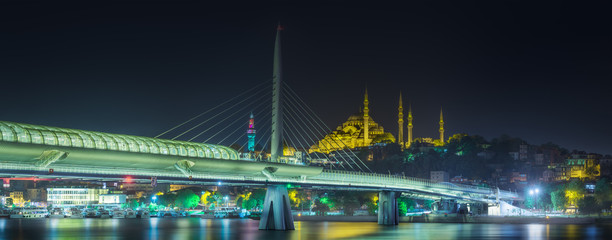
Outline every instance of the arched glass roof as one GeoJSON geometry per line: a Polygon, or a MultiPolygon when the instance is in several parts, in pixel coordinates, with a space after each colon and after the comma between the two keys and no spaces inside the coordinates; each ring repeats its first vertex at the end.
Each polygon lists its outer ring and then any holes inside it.
{"type": "Polygon", "coordinates": [[[218,145],[171,140],[116,134],[53,127],[0,121],[0,141],[39,144],[58,146],[74,147],[118,151],[145,153],[167,155],[228,159],[237,160],[239,155],[237,151],[228,147],[218,145]]]}

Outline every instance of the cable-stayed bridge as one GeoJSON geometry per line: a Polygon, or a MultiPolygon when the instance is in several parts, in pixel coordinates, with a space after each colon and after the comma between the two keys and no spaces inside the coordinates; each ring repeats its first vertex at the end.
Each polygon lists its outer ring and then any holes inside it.
{"type": "Polygon", "coordinates": [[[416,198],[449,199],[465,202],[496,203],[518,199],[516,193],[487,188],[445,183],[437,183],[424,179],[373,173],[342,141],[331,140],[328,144],[342,148],[333,154],[309,153],[310,147],[331,131],[307,104],[281,79],[280,35],[277,31],[273,76],[272,81],[265,81],[198,115],[152,138],[0,121],[0,176],[16,177],[27,176],[108,181],[123,180],[127,175],[135,181],[151,181],[193,184],[240,185],[260,185],[268,188],[260,228],[281,230],[294,229],[287,193],[286,184],[291,184],[320,189],[336,189],[380,191],[379,204],[379,224],[397,224],[399,220],[396,198],[403,194],[416,198]],[[258,119],[249,133],[254,134],[257,125],[257,140],[247,139],[245,133],[249,115],[254,115],[258,119]],[[311,160],[322,158],[327,162],[334,162],[329,167],[310,165],[311,160]],[[249,151],[234,149],[254,145],[249,151]]]}

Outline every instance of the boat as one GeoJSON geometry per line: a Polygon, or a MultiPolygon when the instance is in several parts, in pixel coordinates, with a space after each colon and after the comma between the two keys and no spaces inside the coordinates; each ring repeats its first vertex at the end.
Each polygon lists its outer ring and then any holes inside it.
{"type": "Polygon", "coordinates": [[[90,208],[86,208],[84,212],[83,211],[84,217],[89,218],[96,218],[100,217],[100,213],[96,211],[97,210],[90,208]]]}
{"type": "Polygon", "coordinates": [[[76,219],[82,219],[84,217],[82,211],[79,209],[75,207],[74,207],[69,210],[69,218],[76,219]]]}
{"type": "Polygon", "coordinates": [[[114,208],[112,211],[112,218],[126,218],[126,212],[118,208],[114,208]]]}
{"type": "Polygon", "coordinates": [[[136,218],[137,216],[137,215],[136,211],[135,211],[131,209],[127,209],[125,214],[125,218],[136,218]]]}
{"type": "Polygon", "coordinates": [[[167,211],[159,211],[158,216],[160,217],[164,217],[168,218],[171,217],[178,217],[178,215],[175,211],[171,210],[167,211]]]}
{"type": "Polygon", "coordinates": [[[100,211],[99,209],[99,217],[102,218],[111,218],[111,215],[109,211],[105,209],[101,209],[100,211]]]}
{"type": "Polygon", "coordinates": [[[217,210],[214,211],[214,217],[217,218],[240,218],[240,214],[237,208],[233,207],[222,207],[217,210]]]}
{"type": "Polygon", "coordinates": [[[9,216],[9,218],[43,218],[47,217],[48,213],[47,209],[45,208],[33,208],[27,207],[29,208],[21,207],[15,207],[17,208],[13,208],[9,216]]]}
{"type": "Polygon", "coordinates": [[[65,214],[63,208],[53,208],[51,212],[49,214],[49,218],[65,218],[65,214]]]}
{"type": "Polygon", "coordinates": [[[8,218],[10,216],[11,210],[12,209],[6,208],[1,208],[0,211],[0,218],[8,218]]]}
{"type": "Polygon", "coordinates": [[[199,216],[203,219],[210,219],[214,218],[214,212],[212,211],[203,211],[201,215],[199,216]]]}
{"type": "Polygon", "coordinates": [[[139,215],[141,219],[146,219],[151,218],[151,215],[149,211],[145,209],[146,210],[140,210],[138,211],[138,215],[139,215]]]}

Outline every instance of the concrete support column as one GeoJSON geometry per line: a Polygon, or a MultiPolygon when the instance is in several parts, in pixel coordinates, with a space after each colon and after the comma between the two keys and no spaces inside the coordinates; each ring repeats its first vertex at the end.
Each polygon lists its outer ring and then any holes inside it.
{"type": "Polygon", "coordinates": [[[263,209],[259,225],[260,230],[295,230],[287,189],[285,185],[272,185],[267,187],[267,192],[265,198],[263,209]]]}
{"type": "Polygon", "coordinates": [[[382,191],[379,193],[378,212],[378,224],[383,225],[399,225],[399,215],[397,199],[402,193],[387,191],[382,191]]]}
{"type": "Polygon", "coordinates": [[[457,213],[457,204],[455,200],[451,199],[439,199],[441,200],[435,202],[434,205],[435,205],[434,210],[434,211],[448,213],[457,213]]]}

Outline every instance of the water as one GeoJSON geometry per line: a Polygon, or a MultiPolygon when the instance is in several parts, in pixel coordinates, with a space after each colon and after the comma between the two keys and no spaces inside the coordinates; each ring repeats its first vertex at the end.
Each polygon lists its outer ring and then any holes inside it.
{"type": "Polygon", "coordinates": [[[253,239],[290,239],[303,240],[326,239],[528,239],[610,239],[612,235],[612,224],[574,225],[514,224],[466,224],[444,223],[401,223],[397,226],[381,226],[373,222],[319,222],[309,221],[295,222],[296,231],[264,231],[258,230],[258,221],[247,219],[209,219],[187,218],[153,218],[151,219],[0,219],[0,239],[139,239],[253,239]]]}

